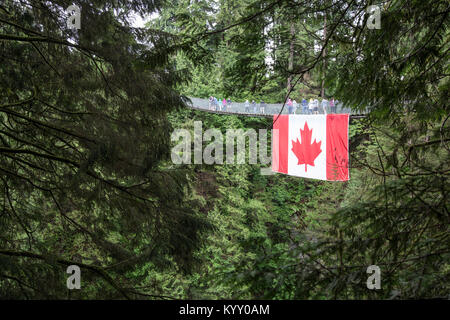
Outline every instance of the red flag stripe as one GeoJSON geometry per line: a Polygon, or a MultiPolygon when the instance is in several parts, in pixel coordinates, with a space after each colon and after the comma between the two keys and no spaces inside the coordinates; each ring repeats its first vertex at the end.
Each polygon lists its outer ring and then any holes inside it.
{"type": "Polygon", "coordinates": [[[328,114],[326,119],[326,170],[327,180],[344,181],[349,180],[349,160],[348,137],[348,132],[349,114],[328,114]]]}
{"type": "Polygon", "coordinates": [[[289,115],[274,115],[273,121],[273,138],[272,167],[272,171],[277,172],[288,174],[288,156],[289,134],[289,115]],[[276,134],[276,130],[278,130],[278,134],[276,134]]]}

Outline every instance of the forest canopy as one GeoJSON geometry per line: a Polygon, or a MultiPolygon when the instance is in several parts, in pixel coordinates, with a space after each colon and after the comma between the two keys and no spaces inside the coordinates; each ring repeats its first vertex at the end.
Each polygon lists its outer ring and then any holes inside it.
{"type": "Polygon", "coordinates": [[[399,1],[331,0],[310,1],[296,0],[57,1],[7,0],[0,3],[0,283],[0,299],[375,299],[448,298],[450,290],[449,205],[450,144],[449,129],[449,2],[442,0],[399,1]],[[336,97],[352,110],[366,113],[366,118],[350,122],[350,182],[340,183],[323,182],[280,175],[260,176],[260,165],[248,164],[200,165],[174,165],[170,160],[170,134],[175,128],[193,129],[193,121],[202,121],[204,127],[227,129],[251,128],[255,130],[272,127],[269,119],[204,113],[187,108],[188,96],[203,98],[214,96],[239,101],[285,102],[289,98],[336,97]],[[66,267],[78,264],[83,274],[82,290],[66,289],[66,267]],[[383,285],[379,291],[366,289],[367,269],[371,264],[381,267],[383,285]],[[79,29],[69,27],[66,8],[75,3],[81,10],[79,29]],[[381,28],[367,28],[370,4],[380,7],[381,28]],[[137,15],[148,20],[144,28],[132,26],[137,15]]]}

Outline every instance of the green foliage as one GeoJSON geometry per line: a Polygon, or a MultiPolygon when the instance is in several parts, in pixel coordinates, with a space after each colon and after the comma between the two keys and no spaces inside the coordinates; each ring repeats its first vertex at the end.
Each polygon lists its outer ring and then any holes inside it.
{"type": "MultiPolygon", "coordinates": [[[[206,245],[199,253],[203,261],[203,266],[193,278],[186,279],[187,285],[182,286],[186,292],[182,297],[197,298],[293,298],[294,294],[288,284],[284,283],[285,273],[296,260],[294,240],[302,233],[308,220],[314,220],[317,216],[310,210],[318,205],[313,199],[321,193],[323,183],[286,176],[260,176],[260,165],[238,164],[231,165],[227,164],[222,166],[188,165],[196,174],[193,183],[197,184],[197,193],[205,198],[205,206],[208,219],[214,226],[214,232],[208,237],[206,245]]],[[[194,119],[202,122],[204,128],[218,128],[225,135],[226,129],[250,128],[263,129],[271,124],[270,120],[254,118],[217,115],[188,110],[170,114],[173,127],[192,129],[194,119]]]]}
{"type": "Polygon", "coordinates": [[[98,298],[277,299],[387,299],[448,298],[450,278],[449,219],[449,185],[448,46],[448,3],[444,1],[322,1],[306,2],[253,0],[187,1],[118,1],[75,2],[82,7],[82,30],[70,30],[56,17],[66,1],[27,1],[34,5],[28,10],[18,1],[7,1],[0,5],[0,194],[3,205],[0,216],[0,297],[24,299],[98,298]],[[334,95],[355,110],[370,112],[365,119],[350,121],[350,182],[324,182],[281,175],[261,176],[259,164],[175,165],[170,162],[170,133],[175,128],[193,129],[194,121],[202,121],[203,128],[234,129],[270,129],[270,119],[204,113],[186,108],[182,94],[200,97],[216,96],[237,101],[247,99],[281,102],[286,98],[288,83],[294,87],[291,98],[334,95]],[[72,263],[82,266],[83,290],[73,293],[65,288],[65,268],[72,263]],[[383,6],[381,30],[365,29],[365,10],[370,3],[383,6]],[[161,12],[145,29],[130,28],[128,18],[134,12],[145,14],[161,12]],[[374,264],[381,267],[381,290],[367,290],[367,267],[374,264]]]}
{"type": "Polygon", "coordinates": [[[31,0],[29,8],[16,1],[8,1],[0,6],[0,76],[0,198],[4,204],[0,219],[0,296],[34,298],[63,297],[67,295],[65,268],[72,263],[82,265],[85,292],[79,293],[75,297],[95,298],[142,297],[156,289],[152,288],[141,293],[133,288],[142,282],[140,277],[126,277],[144,264],[148,269],[191,271],[196,261],[193,252],[202,244],[200,233],[210,226],[199,214],[197,201],[188,197],[190,192],[186,173],[168,168],[170,127],[166,114],[171,110],[183,107],[185,102],[172,88],[183,79],[167,64],[168,56],[154,55],[151,47],[166,48],[173,38],[152,30],[136,30],[128,26],[130,12],[147,13],[156,10],[154,1],[127,2],[99,1],[93,3],[77,2],[82,11],[82,27],[78,32],[67,28],[56,18],[67,5],[64,1],[45,3],[31,0]],[[122,14],[115,17],[112,8],[120,8],[122,14]]]}

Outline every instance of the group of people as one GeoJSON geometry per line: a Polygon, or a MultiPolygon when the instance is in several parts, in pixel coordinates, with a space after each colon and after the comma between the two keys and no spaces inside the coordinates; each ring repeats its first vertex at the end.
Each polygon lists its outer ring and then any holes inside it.
{"type": "Polygon", "coordinates": [[[259,107],[257,104],[253,99],[250,105],[249,100],[246,100],[244,105],[245,107],[245,112],[250,113],[250,109],[251,111],[252,109],[253,113],[260,113],[265,114],[266,103],[262,100],[260,102],[259,107]]]}
{"type": "Polygon", "coordinates": [[[217,99],[216,97],[210,96],[209,99],[209,109],[215,111],[227,111],[227,107],[231,107],[232,101],[229,99],[217,99]]]}
{"type": "MultiPolygon", "coordinates": [[[[288,112],[288,114],[294,114],[298,113],[307,114],[319,114],[319,110],[323,111],[324,114],[327,114],[328,106],[331,113],[336,113],[336,109],[337,101],[332,97],[329,101],[325,98],[320,101],[316,98],[317,99],[310,98],[308,102],[304,97],[301,102],[301,106],[302,108],[300,112],[297,112],[299,105],[296,101],[289,98],[286,103],[288,112]]],[[[212,96],[209,96],[209,109],[215,111],[227,111],[227,108],[231,108],[232,100],[223,98],[222,100],[212,96]]],[[[251,103],[247,99],[244,104],[246,113],[258,113],[265,114],[266,110],[266,104],[262,99],[258,105],[253,99],[251,103]]]]}
{"type": "MultiPolygon", "coordinates": [[[[330,107],[330,113],[336,113],[336,108],[337,100],[336,102],[333,96],[329,101],[325,97],[321,102],[317,99],[310,98],[309,102],[305,98],[301,101],[302,109],[301,113],[306,114],[319,114],[319,108],[321,108],[324,114],[327,114],[328,107],[330,107]]],[[[297,113],[298,105],[296,101],[289,98],[286,104],[288,107],[288,113],[293,114],[297,113]]]]}

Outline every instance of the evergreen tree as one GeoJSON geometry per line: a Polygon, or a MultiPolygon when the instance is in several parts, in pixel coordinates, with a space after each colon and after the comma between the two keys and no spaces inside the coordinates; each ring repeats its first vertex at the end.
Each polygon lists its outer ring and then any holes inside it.
{"type": "Polygon", "coordinates": [[[12,298],[60,298],[67,295],[65,267],[74,264],[81,266],[84,291],[79,296],[95,298],[144,296],[158,289],[152,286],[140,292],[134,289],[145,275],[137,276],[132,273],[145,265],[145,270],[174,269],[189,271],[194,263],[192,251],[200,245],[199,232],[209,226],[196,212],[196,205],[187,198],[186,173],[169,167],[164,161],[169,157],[170,127],[166,115],[168,111],[184,106],[184,100],[172,88],[183,79],[173,69],[161,49],[173,43],[173,37],[161,31],[139,29],[129,26],[133,15],[147,15],[160,9],[160,1],[75,1],[81,11],[81,29],[70,29],[66,22],[68,16],[64,11],[72,1],[10,1],[2,2],[0,9],[0,175],[2,210],[0,217],[0,296],[12,298]]]}
{"type": "Polygon", "coordinates": [[[227,25],[192,35],[201,38],[221,33],[225,36],[235,33],[230,42],[238,54],[234,58],[228,79],[240,90],[256,83],[250,80],[257,73],[260,56],[249,54],[258,52],[267,38],[262,32],[268,17],[275,16],[278,23],[272,32],[272,38],[279,53],[275,61],[282,71],[275,74],[282,89],[290,75],[293,88],[298,83],[311,87],[308,77],[312,75],[316,91],[323,84],[333,94],[354,110],[369,112],[367,121],[357,125],[352,148],[352,181],[341,188],[324,186],[323,198],[318,196],[314,203],[324,201],[320,211],[306,210],[303,214],[312,223],[295,238],[293,247],[268,255],[267,248],[259,251],[259,258],[241,261],[236,277],[243,287],[249,287],[254,297],[327,298],[424,298],[445,297],[448,293],[449,274],[448,207],[449,180],[448,93],[449,84],[448,69],[448,3],[444,1],[311,1],[256,1],[251,3],[241,2],[241,14],[227,25]],[[292,54],[291,21],[307,28],[298,28],[306,32],[311,50],[301,50],[292,54]],[[384,290],[369,292],[363,279],[367,279],[366,268],[373,264],[381,266],[384,290]],[[381,10],[381,29],[368,29],[368,5],[378,5],[381,10]],[[313,227],[316,220],[327,222],[318,229],[313,227]],[[330,191],[335,202],[334,206],[329,206],[330,191]],[[255,43],[254,50],[249,49],[249,43],[255,43]]]}

